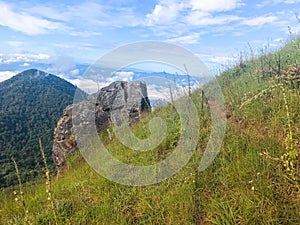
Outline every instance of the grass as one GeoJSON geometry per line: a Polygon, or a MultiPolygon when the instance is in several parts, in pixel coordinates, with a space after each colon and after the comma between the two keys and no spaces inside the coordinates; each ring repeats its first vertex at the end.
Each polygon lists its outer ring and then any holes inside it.
{"type": "MultiPolygon", "coordinates": [[[[174,176],[160,183],[148,186],[134,187],[118,184],[101,177],[76,153],[68,159],[68,170],[60,177],[47,177],[47,169],[45,180],[40,179],[22,185],[23,199],[28,210],[28,221],[33,224],[220,224],[300,224],[300,162],[299,158],[300,124],[299,104],[300,96],[299,86],[291,85],[290,80],[282,76],[300,61],[300,38],[293,40],[280,50],[272,53],[265,53],[248,61],[239,62],[237,67],[226,71],[217,78],[223,90],[226,99],[228,124],[222,148],[212,165],[202,172],[198,171],[199,162],[209,138],[210,130],[210,119],[208,105],[204,103],[204,113],[201,112],[201,105],[197,91],[191,95],[198,109],[200,124],[199,138],[196,152],[187,165],[174,176]],[[45,190],[51,190],[51,201],[47,200],[49,196],[45,190]],[[277,81],[279,75],[283,80],[277,81]],[[289,155],[290,151],[296,155],[289,155]],[[286,167],[293,165],[293,169],[286,167]]],[[[158,108],[152,115],[145,115],[140,123],[134,125],[133,132],[142,139],[150,134],[147,125],[151,118],[159,115],[167,124],[167,136],[157,148],[149,152],[136,152],[126,148],[117,140],[112,131],[100,134],[103,141],[113,155],[123,161],[138,165],[153,164],[167,157],[177,145],[180,133],[180,123],[178,115],[172,106],[158,108]]],[[[26,224],[24,211],[22,207],[15,199],[13,192],[17,187],[1,189],[0,210],[0,224],[26,224]]]]}

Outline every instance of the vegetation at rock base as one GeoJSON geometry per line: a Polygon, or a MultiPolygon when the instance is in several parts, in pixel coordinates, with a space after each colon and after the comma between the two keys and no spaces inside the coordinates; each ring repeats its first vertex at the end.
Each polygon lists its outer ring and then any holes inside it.
{"type": "MultiPolygon", "coordinates": [[[[49,190],[49,181],[39,179],[34,182],[23,184],[24,194],[23,198],[29,213],[23,211],[13,192],[17,187],[1,189],[1,198],[0,224],[26,224],[25,217],[33,224],[221,224],[300,224],[300,161],[299,157],[300,125],[300,83],[299,79],[300,49],[300,38],[292,39],[284,48],[272,53],[264,53],[257,57],[249,55],[249,59],[241,60],[237,66],[224,72],[217,77],[226,98],[228,125],[222,148],[213,163],[205,171],[199,172],[198,168],[201,157],[209,138],[211,128],[209,108],[206,101],[203,114],[199,97],[199,90],[192,93],[192,97],[198,108],[199,118],[201,126],[197,149],[194,155],[187,165],[173,177],[157,184],[140,187],[132,187],[115,183],[104,178],[91,169],[78,152],[69,158],[67,171],[60,177],[52,177],[50,186],[52,198],[48,201],[46,191],[49,190]]],[[[149,136],[148,122],[153,116],[160,116],[167,124],[167,134],[165,140],[152,152],[136,152],[126,148],[117,140],[112,131],[99,134],[112,154],[123,161],[141,165],[152,164],[167,157],[177,145],[181,133],[179,117],[174,108],[170,105],[158,109],[133,127],[133,132],[141,138],[149,136]]]]}

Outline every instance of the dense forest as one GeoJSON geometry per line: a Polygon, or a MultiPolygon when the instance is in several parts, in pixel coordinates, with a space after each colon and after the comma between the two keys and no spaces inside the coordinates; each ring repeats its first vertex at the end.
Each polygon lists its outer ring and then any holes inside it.
{"type": "MultiPolygon", "coordinates": [[[[57,123],[58,119],[62,116],[63,110],[67,105],[72,104],[74,95],[77,88],[68,82],[56,76],[35,69],[31,69],[18,74],[10,79],[0,83],[0,177],[0,187],[9,186],[17,182],[14,166],[12,162],[12,157],[17,161],[23,181],[36,177],[41,171],[42,159],[39,147],[39,139],[41,139],[50,166],[53,170],[51,152],[53,141],[53,131],[57,123]]],[[[83,91],[81,95],[87,97],[83,91]]]]}

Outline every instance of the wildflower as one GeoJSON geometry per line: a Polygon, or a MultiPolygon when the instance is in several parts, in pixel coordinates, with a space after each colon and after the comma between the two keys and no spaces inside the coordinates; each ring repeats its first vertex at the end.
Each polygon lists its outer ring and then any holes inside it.
{"type": "Polygon", "coordinates": [[[15,199],[16,203],[18,200],[17,196],[15,199]]]}
{"type": "Polygon", "coordinates": [[[253,185],[251,189],[253,192],[255,189],[253,185]]]}
{"type": "Polygon", "coordinates": [[[13,194],[16,195],[17,195],[17,191],[13,191],[13,194]]]}

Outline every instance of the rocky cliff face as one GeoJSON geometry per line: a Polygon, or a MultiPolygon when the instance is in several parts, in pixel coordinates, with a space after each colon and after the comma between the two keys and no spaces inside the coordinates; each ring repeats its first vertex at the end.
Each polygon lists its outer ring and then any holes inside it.
{"type": "MultiPolygon", "coordinates": [[[[58,121],[57,126],[54,131],[53,158],[55,165],[59,168],[63,168],[66,164],[66,156],[78,150],[76,140],[75,141],[74,128],[72,122],[72,118],[76,120],[76,126],[86,126],[84,127],[96,126],[96,130],[99,132],[104,129],[105,129],[111,125],[113,118],[116,124],[120,124],[125,119],[129,119],[129,123],[133,123],[139,120],[141,112],[151,111],[150,103],[148,97],[146,85],[144,81],[135,81],[130,83],[126,82],[115,82],[106,87],[103,88],[98,92],[88,97],[88,100],[68,106],[64,111],[63,117],[58,121]],[[94,116],[95,120],[94,125],[83,119],[94,116]],[[88,105],[93,107],[94,111],[89,109],[88,105]]],[[[84,137],[87,139],[90,137],[84,137]]]]}

